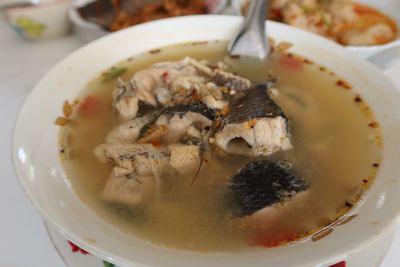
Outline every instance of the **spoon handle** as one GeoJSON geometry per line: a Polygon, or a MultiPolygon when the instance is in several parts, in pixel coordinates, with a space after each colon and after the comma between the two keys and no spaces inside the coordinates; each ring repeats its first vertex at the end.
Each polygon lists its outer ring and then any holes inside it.
{"type": "Polygon", "coordinates": [[[260,59],[264,59],[270,52],[270,48],[268,42],[267,35],[265,29],[265,19],[267,11],[268,0],[251,0],[250,8],[245,17],[241,29],[229,44],[228,47],[228,52],[232,55],[239,55],[255,57],[260,59]]]}

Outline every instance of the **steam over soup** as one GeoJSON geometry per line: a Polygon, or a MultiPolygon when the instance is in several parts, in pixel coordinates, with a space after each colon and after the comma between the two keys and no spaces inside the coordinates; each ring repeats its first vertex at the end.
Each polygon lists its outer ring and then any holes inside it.
{"type": "Polygon", "coordinates": [[[347,83],[325,68],[277,48],[265,63],[255,62],[247,58],[229,57],[225,54],[226,43],[215,42],[178,45],[155,50],[119,63],[90,82],[84,92],[73,104],[64,103],[64,117],[57,118],[56,124],[61,125],[61,154],[66,173],[79,197],[100,216],[122,231],[164,246],[201,251],[221,251],[243,249],[253,246],[273,247],[304,238],[333,223],[353,207],[375,176],[380,159],[380,130],[367,105],[347,83]]]}

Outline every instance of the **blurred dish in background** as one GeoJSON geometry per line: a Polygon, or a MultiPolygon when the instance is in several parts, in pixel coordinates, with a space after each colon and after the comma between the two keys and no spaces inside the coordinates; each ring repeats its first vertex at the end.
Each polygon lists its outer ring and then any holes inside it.
{"type": "MultiPolygon", "coordinates": [[[[313,32],[331,39],[343,45],[350,46],[367,46],[382,45],[394,41],[398,33],[396,22],[390,17],[378,10],[362,3],[345,0],[273,0],[269,10],[268,19],[274,20],[313,32]]],[[[244,14],[247,9],[249,0],[243,7],[244,14]]]]}
{"type": "Polygon", "coordinates": [[[178,16],[202,14],[206,14],[207,12],[205,1],[201,0],[173,0],[151,1],[123,0],[97,0],[80,7],[77,10],[80,16],[87,21],[96,23],[97,24],[107,31],[116,31],[137,24],[159,19],[178,16]]]}
{"type": "MultiPolygon", "coordinates": [[[[88,42],[105,35],[110,32],[115,31],[134,25],[149,21],[165,18],[179,16],[190,15],[207,14],[211,12],[210,6],[213,10],[223,6],[224,1],[216,0],[132,0],[76,0],[69,11],[69,16],[74,26],[74,30],[78,37],[84,41],[88,42]]],[[[239,14],[240,6],[238,6],[236,14],[239,14]]]]}
{"type": "Polygon", "coordinates": [[[27,39],[32,40],[48,39],[62,36],[67,34],[70,29],[70,22],[67,14],[71,1],[69,0],[57,0],[29,1],[14,0],[3,2],[0,7],[5,16],[6,20],[13,30],[20,34],[27,39]]]}

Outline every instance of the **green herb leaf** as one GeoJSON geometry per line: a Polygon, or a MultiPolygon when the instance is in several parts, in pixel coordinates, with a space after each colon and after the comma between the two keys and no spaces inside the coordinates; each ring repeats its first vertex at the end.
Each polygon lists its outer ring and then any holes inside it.
{"type": "Polygon", "coordinates": [[[103,261],[103,263],[104,267],[117,267],[115,265],[106,261],[103,261]]]}
{"type": "Polygon", "coordinates": [[[103,76],[102,83],[106,83],[115,79],[124,74],[127,70],[127,68],[123,67],[119,68],[111,68],[110,70],[103,74],[103,76]]]}
{"type": "Polygon", "coordinates": [[[324,13],[321,13],[320,16],[321,16],[321,20],[325,26],[329,27],[332,26],[332,22],[330,18],[324,13]]]}

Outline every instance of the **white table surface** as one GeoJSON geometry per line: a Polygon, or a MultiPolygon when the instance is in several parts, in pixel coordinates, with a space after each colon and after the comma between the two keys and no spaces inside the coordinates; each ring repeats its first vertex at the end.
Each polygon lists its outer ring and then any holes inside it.
{"type": "MultiPolygon", "coordinates": [[[[72,51],[79,47],[83,44],[72,35],[61,39],[37,43],[25,41],[11,31],[1,20],[0,23],[0,159],[0,267],[65,267],[52,245],[48,237],[40,217],[28,199],[24,194],[19,185],[12,166],[11,155],[11,137],[12,129],[16,115],[25,98],[38,80],[56,63],[72,51]]],[[[395,241],[380,267],[395,267],[400,266],[400,231],[398,231],[395,241]]],[[[399,59],[395,61],[396,70],[391,70],[391,74],[400,73],[400,49],[396,52],[399,59]]],[[[400,87],[400,77],[397,77],[397,81],[400,87]]]]}

